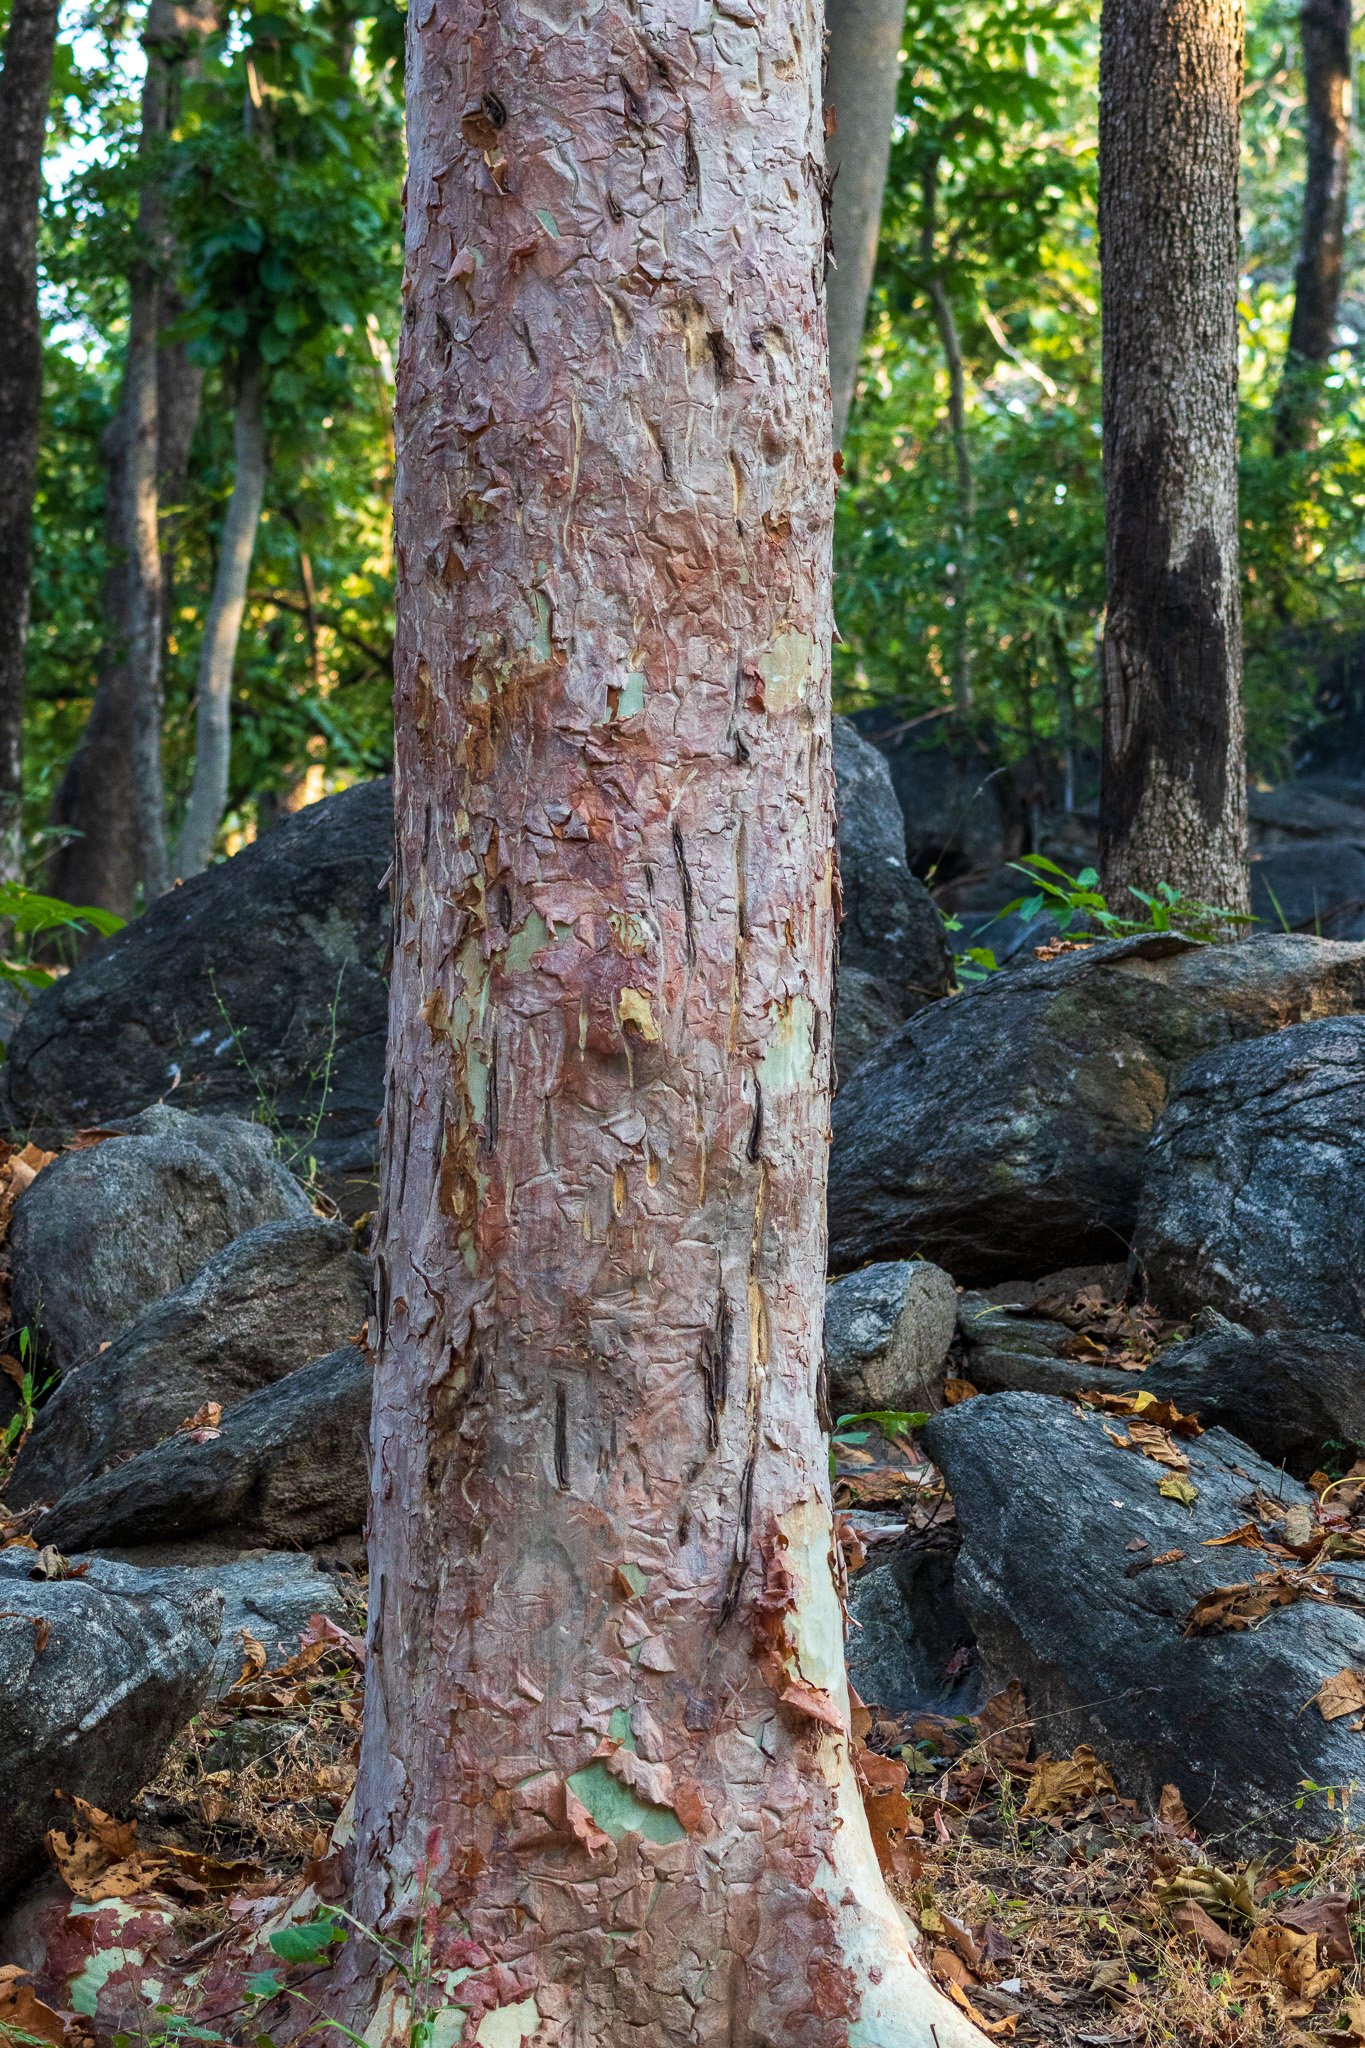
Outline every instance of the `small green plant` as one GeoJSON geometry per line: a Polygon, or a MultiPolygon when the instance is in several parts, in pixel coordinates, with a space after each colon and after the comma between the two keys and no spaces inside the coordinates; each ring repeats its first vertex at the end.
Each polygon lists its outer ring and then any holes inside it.
{"type": "Polygon", "coordinates": [[[55,1382],[55,1375],[41,1382],[36,1378],[32,1368],[32,1342],[30,1332],[26,1326],[19,1331],[17,1340],[18,1360],[6,1358],[2,1368],[18,1390],[19,1405],[0,1433],[0,1490],[8,1479],[15,1460],[34,1424],[39,1402],[55,1382]]]}
{"type": "MultiPolygon", "coordinates": [[[[1027,924],[1047,909],[1062,936],[1078,931],[1094,936],[1113,938],[1172,933],[1199,943],[1212,943],[1258,921],[1254,917],[1188,897],[1169,883],[1159,881],[1153,894],[1131,887],[1129,892],[1143,908],[1143,915],[1126,916],[1111,908],[1099,885],[1098,872],[1089,866],[1073,877],[1046,856],[1033,854],[1009,864],[1032,884],[1032,890],[1009,901],[983,929],[1016,912],[1027,924]]],[[[1000,968],[993,950],[975,945],[954,956],[957,983],[962,987],[983,981],[1000,968]]],[[[945,917],[945,928],[951,932],[963,929],[960,916],[945,917]]]]}
{"type": "Polygon", "coordinates": [[[276,1103],[246,1051],[243,1034],[233,1020],[219,990],[213,970],[208,973],[214,1000],[238,1059],[256,1091],[258,1120],[270,1130],[277,1149],[288,1168],[299,1176],[312,1200],[322,1199],[317,1180],[317,1162],[313,1150],[324,1119],[331,1091],[339,1032],[338,1020],[342,986],[347,963],[342,961],[329,1010],[327,1046],[320,1064],[309,1072],[309,1089],[316,1102],[303,1135],[295,1139],[284,1127],[277,1112],[276,1103]]]}
{"type": "Polygon", "coordinates": [[[0,980],[17,987],[42,991],[56,978],[54,969],[32,959],[29,941],[38,936],[67,932],[82,935],[91,930],[102,936],[109,936],[121,929],[126,921],[114,913],[95,906],[77,906],[33,891],[17,883],[0,883],[0,928],[8,927],[7,951],[0,958],[0,980]],[[15,949],[22,957],[9,957],[8,947],[15,941],[21,942],[15,949]]]}

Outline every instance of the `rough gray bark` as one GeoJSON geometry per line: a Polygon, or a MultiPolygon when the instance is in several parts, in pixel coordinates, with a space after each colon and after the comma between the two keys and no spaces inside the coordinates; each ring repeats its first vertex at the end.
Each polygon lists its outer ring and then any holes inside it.
{"type": "Polygon", "coordinates": [[[231,741],[231,689],[238,642],[248,593],[250,566],[263,505],[267,466],[262,372],[259,363],[250,363],[240,372],[234,419],[234,481],[222,532],[215,580],[201,648],[197,685],[195,772],[176,857],[177,873],[184,878],[202,872],[212,858],[228,797],[231,741]]]}
{"type": "Polygon", "coordinates": [[[1099,204],[1103,306],[1103,387],[1108,605],[1103,653],[1104,703],[1101,863],[1110,902],[1124,908],[1130,884],[1150,892],[1162,880],[1201,900],[1245,911],[1248,895],[1237,514],[1237,185],[1243,30],[1240,0],[1105,0],[1102,17],[1099,204]]]}
{"type": "Polygon", "coordinates": [[[1295,299],[1285,367],[1276,402],[1275,443],[1280,453],[1312,445],[1323,370],[1335,343],[1349,177],[1351,136],[1351,0],[1305,0],[1299,12],[1305,89],[1307,151],[1300,250],[1295,270],[1295,299]]]}
{"type": "Polygon", "coordinates": [[[41,167],[58,17],[58,0],[13,0],[0,74],[0,304],[5,310],[0,325],[0,881],[19,877],[22,848],[22,729],[32,553],[32,524],[42,379],[42,340],[37,299],[37,228],[42,185],[41,167]]]}
{"type": "Polygon", "coordinates": [[[841,445],[855,385],[868,299],[874,268],[899,78],[899,59],[905,0],[830,0],[826,10],[827,45],[825,106],[834,123],[826,148],[832,182],[830,220],[832,259],[826,286],[834,444],[841,445]]]}
{"type": "MultiPolygon", "coordinates": [[[[820,10],[808,0],[706,14],[667,0],[644,23],[632,4],[460,0],[410,16],[407,297],[399,392],[395,943],[377,1285],[370,1662],[356,1814],[355,1913],[400,1944],[429,1909],[435,1993],[467,2039],[602,2048],[719,2048],[740,2042],[842,2048],[980,2042],[919,1966],[877,1870],[853,1772],[825,1446],[817,1420],[835,875],[829,704],[831,453],[823,326],[820,10]]],[[[408,2038],[397,1984],[369,2039],[408,2038]]]]}

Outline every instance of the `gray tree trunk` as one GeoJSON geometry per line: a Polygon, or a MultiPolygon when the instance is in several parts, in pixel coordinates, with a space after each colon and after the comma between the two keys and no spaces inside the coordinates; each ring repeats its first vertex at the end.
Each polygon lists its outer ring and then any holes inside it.
{"type": "MultiPolygon", "coordinates": [[[[47,887],[67,901],[103,906],[126,918],[133,914],[142,872],[133,766],[128,642],[127,549],[124,526],[127,492],[123,478],[126,442],[122,405],[105,434],[105,529],[108,563],[101,596],[101,650],[93,703],[81,739],[67,766],[53,804],[52,823],[66,833],[47,867],[47,887]]],[[[158,452],[157,486],[161,509],[180,506],[186,493],[190,450],[198,420],[202,390],[202,371],[187,359],[183,346],[163,344],[158,353],[157,386],[158,452]]],[[[163,646],[173,587],[173,552],[161,547],[163,646]]]]}
{"type": "Polygon", "coordinates": [[[248,594],[250,567],[263,505],[267,468],[262,374],[259,364],[248,364],[241,373],[236,400],[234,424],[234,481],[223,529],[214,586],[201,649],[197,684],[195,768],[189,801],[177,852],[176,871],[183,877],[201,872],[210,862],[227,803],[230,769],[232,680],[241,625],[248,594]]]}
{"type": "Polygon", "coordinates": [[[1295,299],[1285,367],[1276,400],[1275,443],[1281,453],[1313,444],[1322,391],[1323,373],[1335,345],[1342,270],[1351,149],[1351,0],[1305,0],[1300,15],[1306,106],[1307,155],[1300,246],[1295,275],[1295,299]]]}
{"type": "Polygon", "coordinates": [[[23,720],[32,559],[32,527],[42,382],[42,340],[37,297],[37,233],[42,184],[42,163],[58,16],[58,0],[13,0],[0,75],[0,708],[0,882],[18,879],[22,865],[23,720]]]}
{"type": "Polygon", "coordinates": [[[1103,0],[1099,139],[1103,325],[1103,395],[1108,603],[1103,653],[1104,701],[1101,862],[1111,906],[1136,910],[1129,885],[1151,892],[1163,880],[1192,897],[1235,910],[1247,907],[1248,884],[1237,512],[1237,191],[1243,20],[1239,0],[1103,0]]]}
{"type": "Polygon", "coordinates": [[[830,0],[826,10],[827,55],[825,105],[835,124],[826,146],[832,183],[830,230],[833,261],[827,279],[826,295],[835,446],[841,445],[854,390],[876,253],[899,78],[899,57],[905,0],[830,0]]]}

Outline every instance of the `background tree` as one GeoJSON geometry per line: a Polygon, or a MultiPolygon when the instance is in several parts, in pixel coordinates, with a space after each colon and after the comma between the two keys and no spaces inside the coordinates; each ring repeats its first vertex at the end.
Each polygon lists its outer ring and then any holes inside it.
{"type": "Polygon", "coordinates": [[[826,302],[835,446],[842,442],[856,378],[876,254],[899,79],[905,0],[830,0],[825,12],[827,44],[825,93],[828,169],[831,182],[830,215],[831,265],[827,279],[826,302]]]}
{"type": "Polygon", "coordinates": [[[4,62],[0,74],[0,304],[6,309],[0,327],[0,881],[16,879],[21,867],[23,770],[22,751],[26,645],[29,619],[33,508],[42,376],[42,348],[37,295],[37,242],[43,154],[58,17],[58,0],[14,0],[4,41],[4,62]]]}
{"type": "Polygon", "coordinates": [[[1300,248],[1295,270],[1294,306],[1284,372],[1275,403],[1275,441],[1280,453],[1311,442],[1322,395],[1322,379],[1336,342],[1349,178],[1351,126],[1351,0],[1305,0],[1299,11],[1306,104],[1306,155],[1300,248]]]}
{"type": "Polygon", "coordinates": [[[1243,18],[1235,0],[1104,0],[1101,53],[1099,218],[1102,258],[1107,613],[1104,642],[1104,750],[1101,792],[1101,871],[1111,902],[1164,881],[1193,898],[1243,911],[1249,902],[1238,548],[1237,378],[1238,167],[1243,18]]]}
{"type": "Polygon", "coordinates": [[[396,919],[378,1291],[371,1635],[355,1844],[357,1917],[399,1939],[426,1912],[437,1982],[483,2040],[553,2027],[601,2047],[743,2038],[820,2048],[859,2037],[878,2048],[980,2040],[915,1963],[878,1871],[854,1779],[825,1444],[816,1413],[824,1273],[823,1166],[829,1083],[833,796],[828,726],[829,540],[833,480],[819,282],[823,244],[818,19],[789,0],[746,28],[666,7],[643,29],[627,0],[543,22],[509,1],[411,16],[408,288],[399,402],[396,919]]]}

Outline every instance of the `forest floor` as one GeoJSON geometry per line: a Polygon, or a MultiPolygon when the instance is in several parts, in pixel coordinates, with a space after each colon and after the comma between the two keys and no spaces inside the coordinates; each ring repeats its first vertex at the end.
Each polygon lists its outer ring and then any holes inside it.
{"type": "MultiPolygon", "coordinates": [[[[912,1766],[900,1831],[885,1848],[892,1884],[923,1929],[926,1959],[942,1986],[996,2039],[1078,2048],[1360,2048],[1365,2038],[1365,1848],[1343,1840],[1306,1844],[1277,1862],[1239,1859],[1200,1844],[1172,1787],[1154,1817],[1145,1815],[1089,1749],[1053,1759],[1030,1724],[1022,1689],[1013,1684],[968,1721],[920,1717],[908,1726],[868,1715],[862,1729],[868,1748],[912,1766]]],[[[354,1779],[363,1686],[361,1663],[332,1633],[271,1674],[249,1640],[239,1684],[184,1732],[136,1806],[137,1840],[123,1881],[142,1894],[162,1890],[181,1906],[180,1943],[210,1947],[233,1930],[232,1898],[279,1896],[318,1876],[354,1779]]],[[[94,1825],[64,1868],[79,1893],[105,1897],[120,1880],[94,1825]]]]}

